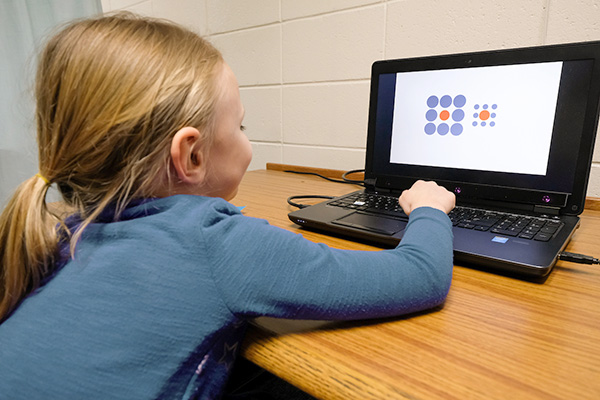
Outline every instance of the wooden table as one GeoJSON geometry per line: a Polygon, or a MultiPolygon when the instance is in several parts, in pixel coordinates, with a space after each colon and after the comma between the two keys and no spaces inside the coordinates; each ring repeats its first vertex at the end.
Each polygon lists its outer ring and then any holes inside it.
{"type": "MultiPolygon", "coordinates": [[[[243,356],[317,398],[328,399],[600,399],[600,266],[559,262],[545,283],[535,283],[459,266],[455,266],[453,284],[446,302],[442,308],[418,315],[383,320],[348,322],[291,321],[261,318],[250,331],[242,352],[243,356]]],[[[269,170],[247,172],[234,203],[246,207],[243,212],[249,216],[267,219],[271,224],[300,233],[308,239],[344,249],[378,250],[371,246],[315,233],[300,228],[288,220],[287,213],[294,209],[286,204],[287,196],[305,194],[337,195],[356,190],[356,186],[333,183],[314,177],[269,170]]],[[[589,202],[582,216],[582,223],[566,250],[600,257],[600,210],[597,202],[589,202]]]]}

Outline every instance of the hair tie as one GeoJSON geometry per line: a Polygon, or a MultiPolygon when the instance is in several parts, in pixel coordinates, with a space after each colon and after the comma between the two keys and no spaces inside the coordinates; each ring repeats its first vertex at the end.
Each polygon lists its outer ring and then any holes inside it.
{"type": "Polygon", "coordinates": [[[39,177],[41,179],[48,185],[50,185],[50,181],[42,175],[40,174],[42,173],[36,173],[35,177],[36,176],[39,177]]]}

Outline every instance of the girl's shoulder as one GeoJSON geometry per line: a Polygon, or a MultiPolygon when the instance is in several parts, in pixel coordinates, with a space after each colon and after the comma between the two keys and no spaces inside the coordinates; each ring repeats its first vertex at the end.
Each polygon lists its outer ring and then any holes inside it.
{"type": "Polygon", "coordinates": [[[128,219],[147,218],[150,220],[164,220],[165,223],[173,222],[179,224],[184,224],[187,222],[196,226],[209,226],[231,217],[242,216],[239,208],[221,198],[217,198],[191,195],[174,195],[168,197],[145,200],[136,205],[130,207],[122,214],[122,219],[128,219]]]}
{"type": "Polygon", "coordinates": [[[193,212],[198,212],[202,213],[211,212],[230,214],[230,215],[239,214],[239,209],[230,203],[221,198],[217,198],[192,195],[175,195],[167,197],[146,199],[133,202],[127,208],[124,212],[121,219],[126,219],[170,213],[178,213],[187,214],[193,212]]]}

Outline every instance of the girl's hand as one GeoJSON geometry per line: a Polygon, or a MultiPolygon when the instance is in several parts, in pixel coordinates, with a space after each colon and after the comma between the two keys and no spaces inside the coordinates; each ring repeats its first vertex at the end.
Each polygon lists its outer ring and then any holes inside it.
{"type": "Polygon", "coordinates": [[[427,206],[438,209],[448,214],[455,206],[455,196],[453,193],[431,181],[425,181],[419,180],[409,189],[404,191],[399,198],[399,204],[408,216],[415,208],[427,206]]]}

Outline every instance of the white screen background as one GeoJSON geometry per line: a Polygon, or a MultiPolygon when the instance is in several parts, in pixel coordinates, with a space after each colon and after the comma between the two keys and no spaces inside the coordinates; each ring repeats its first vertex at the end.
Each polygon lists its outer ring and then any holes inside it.
{"type": "Polygon", "coordinates": [[[397,73],[390,159],[391,163],[541,175],[546,174],[552,132],[562,68],[562,62],[454,69],[450,70],[397,73]],[[449,126],[458,123],[463,130],[459,135],[434,133],[430,134],[425,133],[425,126],[429,123],[438,126],[444,122],[449,126]],[[432,95],[440,99],[444,96],[454,99],[461,94],[467,102],[460,108],[453,104],[448,107],[428,105],[427,101],[432,95]],[[444,121],[440,113],[446,109],[450,115],[457,109],[464,111],[464,119],[455,122],[452,117],[444,121]],[[433,109],[438,117],[432,121],[426,120],[426,113],[433,109]],[[491,115],[484,122],[480,117],[484,105],[491,115]]]}

